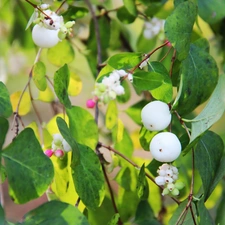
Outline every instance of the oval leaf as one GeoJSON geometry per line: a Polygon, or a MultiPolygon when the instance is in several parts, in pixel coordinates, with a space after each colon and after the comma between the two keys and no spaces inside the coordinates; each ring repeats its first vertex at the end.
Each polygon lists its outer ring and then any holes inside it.
{"type": "Polygon", "coordinates": [[[70,75],[69,70],[67,64],[65,64],[65,65],[55,72],[54,79],[54,89],[56,94],[59,99],[60,102],[67,108],[71,108],[71,104],[70,100],[68,96],[68,90],[70,75]]]}
{"type": "Polygon", "coordinates": [[[209,53],[204,49],[206,48],[201,46],[201,42],[206,40],[202,39],[192,44],[187,58],[181,62],[181,78],[179,90],[177,97],[174,104],[173,108],[177,109],[180,114],[185,114],[189,113],[195,109],[199,105],[208,99],[216,86],[218,79],[218,69],[215,61],[209,53]]]}
{"type": "Polygon", "coordinates": [[[34,65],[32,72],[32,74],[33,80],[37,88],[41,91],[45,91],[45,90],[47,87],[47,83],[45,75],[46,75],[46,69],[45,64],[39,61],[35,64],[34,65]]]}
{"type": "Polygon", "coordinates": [[[79,161],[77,163],[77,159],[75,154],[73,154],[72,158],[71,167],[73,171],[72,175],[76,190],[83,203],[85,204],[88,209],[94,210],[101,205],[105,195],[105,183],[101,165],[98,157],[92,149],[87,146],[77,143],[80,155],[79,161]]]}
{"type": "Polygon", "coordinates": [[[47,56],[49,61],[53,64],[60,67],[73,61],[75,54],[73,49],[69,41],[65,39],[61,42],[60,42],[55,46],[49,49],[48,50],[47,56]]]}
{"type": "Polygon", "coordinates": [[[88,146],[93,149],[95,149],[98,142],[98,128],[94,119],[92,115],[86,110],[82,108],[77,106],[73,106],[71,109],[67,109],[67,114],[69,118],[69,127],[72,135],[78,143],[87,145],[88,146]]]}
{"type": "Polygon", "coordinates": [[[178,52],[178,60],[182,60],[186,58],[188,54],[191,40],[191,36],[194,23],[196,19],[197,13],[197,7],[194,1],[186,1],[182,3],[181,3],[177,6],[173,12],[166,20],[164,28],[166,37],[178,52]]]}
{"type": "Polygon", "coordinates": [[[106,112],[106,116],[105,120],[106,118],[105,124],[106,122],[106,128],[110,130],[117,124],[118,117],[118,113],[117,106],[115,101],[110,101],[108,105],[108,107],[106,112]]]}
{"type": "Polygon", "coordinates": [[[27,128],[22,131],[6,149],[2,153],[2,157],[4,158],[6,171],[7,172],[10,189],[10,194],[16,203],[25,203],[31,200],[39,197],[44,194],[48,187],[52,181],[54,174],[53,166],[50,159],[44,155],[43,151],[31,128],[27,128]]]}

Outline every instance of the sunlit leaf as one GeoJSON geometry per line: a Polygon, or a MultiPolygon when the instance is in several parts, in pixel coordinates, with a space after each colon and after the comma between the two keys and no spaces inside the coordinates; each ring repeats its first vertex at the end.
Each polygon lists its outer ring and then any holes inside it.
{"type": "Polygon", "coordinates": [[[75,6],[69,5],[68,11],[67,9],[66,12],[62,14],[64,19],[64,20],[68,21],[73,20],[84,17],[88,12],[89,12],[87,8],[75,6]]]}
{"type": "Polygon", "coordinates": [[[169,102],[172,100],[173,94],[173,88],[172,84],[171,79],[168,72],[165,67],[164,67],[162,63],[155,61],[151,62],[150,62],[148,66],[149,70],[153,71],[162,75],[163,77],[163,81],[162,85],[155,89],[151,90],[151,93],[152,95],[155,99],[163,101],[168,103],[169,102]]]}
{"type": "Polygon", "coordinates": [[[33,199],[40,197],[45,192],[52,181],[54,173],[52,164],[49,158],[44,154],[40,145],[35,135],[31,128],[27,128],[22,131],[6,149],[2,152],[2,156],[4,159],[7,174],[10,188],[10,194],[16,203],[25,203],[33,199]]]}
{"type": "Polygon", "coordinates": [[[141,111],[144,106],[149,102],[145,100],[141,100],[143,101],[140,101],[131,106],[124,111],[131,117],[133,121],[137,123],[138,125],[142,125],[141,118],[141,111]]]}
{"type": "Polygon", "coordinates": [[[45,91],[47,87],[47,83],[45,75],[46,75],[46,69],[45,64],[40,61],[35,64],[34,64],[32,72],[32,77],[35,84],[37,88],[41,91],[45,91]]]}
{"type": "Polygon", "coordinates": [[[121,84],[124,88],[125,94],[118,96],[116,97],[118,98],[116,98],[119,103],[124,103],[128,101],[130,99],[131,95],[131,91],[127,80],[123,80],[121,84]]]}
{"type": "Polygon", "coordinates": [[[139,140],[141,145],[144,150],[149,151],[149,145],[151,140],[155,135],[156,133],[157,135],[157,132],[153,132],[148,130],[143,126],[142,127],[139,134],[139,140]]]}
{"type": "MultiPolygon", "coordinates": [[[[28,92],[24,92],[22,99],[19,106],[19,111],[18,111],[20,116],[23,116],[29,113],[31,108],[31,104],[30,97],[28,92]]],[[[11,94],[10,98],[12,105],[14,113],[15,112],[17,108],[19,102],[20,96],[21,98],[22,91],[18,91],[11,94]]]]}
{"type": "Polygon", "coordinates": [[[145,175],[145,164],[143,164],[141,168],[138,176],[137,185],[137,193],[138,197],[142,200],[144,200],[148,199],[149,193],[149,188],[145,175]]]}
{"type": "Polygon", "coordinates": [[[116,213],[113,217],[108,223],[107,225],[117,225],[120,217],[119,213],[116,213]]]}
{"type": "Polygon", "coordinates": [[[108,105],[107,111],[106,112],[106,116],[105,120],[106,128],[110,130],[117,124],[118,116],[118,111],[116,103],[116,101],[110,101],[108,105]]]}
{"type": "Polygon", "coordinates": [[[12,106],[10,102],[10,98],[9,93],[6,87],[3,82],[0,82],[0,116],[6,117],[6,118],[10,116],[12,113],[12,106]]]}
{"type": "Polygon", "coordinates": [[[54,89],[57,96],[62,104],[67,108],[71,108],[71,104],[70,100],[68,96],[68,90],[70,74],[67,64],[65,64],[65,65],[56,71],[54,77],[54,89]]]}
{"type": "Polygon", "coordinates": [[[69,127],[72,135],[78,143],[86,145],[93,149],[95,149],[98,141],[98,128],[94,119],[92,115],[86,110],[82,108],[77,106],[73,106],[71,109],[67,109],[67,114],[69,118],[69,127]]]}
{"type": "Polygon", "coordinates": [[[55,46],[49,49],[48,50],[47,56],[49,61],[53,64],[60,67],[73,61],[75,54],[73,49],[69,41],[65,39],[66,40],[64,40],[60,42],[55,46]]]}
{"type": "Polygon", "coordinates": [[[45,203],[33,210],[26,214],[25,217],[24,222],[21,224],[26,225],[31,225],[38,224],[42,225],[51,223],[52,224],[58,224],[69,225],[73,224],[80,225],[89,225],[87,218],[75,207],[72,205],[58,201],[52,201],[45,203]]]}
{"type": "Polygon", "coordinates": [[[55,98],[54,94],[50,87],[48,85],[44,91],[40,91],[38,96],[38,100],[45,102],[52,102],[55,98]]]}
{"type": "Polygon", "coordinates": [[[177,6],[173,12],[166,20],[164,28],[166,37],[178,52],[178,59],[181,60],[185,59],[188,55],[191,39],[191,35],[194,23],[196,19],[197,13],[197,5],[193,2],[195,1],[188,1],[181,3],[177,6]]]}
{"type": "Polygon", "coordinates": [[[131,15],[136,16],[137,15],[137,11],[135,1],[131,0],[123,0],[124,5],[128,11],[131,15]]]}
{"type": "Polygon", "coordinates": [[[82,82],[79,76],[72,72],[70,72],[70,77],[68,89],[68,94],[71,96],[75,96],[79,95],[82,89],[82,82]]]}

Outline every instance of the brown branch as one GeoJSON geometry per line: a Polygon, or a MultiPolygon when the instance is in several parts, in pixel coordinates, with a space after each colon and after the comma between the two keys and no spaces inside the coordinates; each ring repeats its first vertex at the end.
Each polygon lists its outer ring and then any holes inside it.
{"type": "MultiPolygon", "coordinates": [[[[102,164],[102,168],[106,182],[109,190],[111,199],[115,213],[119,213],[118,209],[117,208],[113,192],[111,185],[109,180],[105,169],[104,164],[102,164]]],[[[121,218],[119,218],[118,225],[123,225],[123,221],[122,223],[121,218]]]]}

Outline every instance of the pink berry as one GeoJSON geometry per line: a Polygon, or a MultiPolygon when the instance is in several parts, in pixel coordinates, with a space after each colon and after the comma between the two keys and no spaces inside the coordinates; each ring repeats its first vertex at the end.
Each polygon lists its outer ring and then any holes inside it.
{"type": "Polygon", "coordinates": [[[50,149],[46,149],[48,150],[45,150],[44,154],[50,158],[53,154],[54,152],[50,149]]]}
{"type": "Polygon", "coordinates": [[[54,151],[54,155],[59,158],[63,157],[64,155],[64,151],[60,149],[54,151]]]}
{"type": "Polygon", "coordinates": [[[168,47],[172,47],[172,45],[169,41],[166,45],[168,47]]]}
{"type": "Polygon", "coordinates": [[[94,108],[95,106],[95,101],[91,100],[93,99],[88,99],[86,102],[87,109],[88,108],[94,108]]]}

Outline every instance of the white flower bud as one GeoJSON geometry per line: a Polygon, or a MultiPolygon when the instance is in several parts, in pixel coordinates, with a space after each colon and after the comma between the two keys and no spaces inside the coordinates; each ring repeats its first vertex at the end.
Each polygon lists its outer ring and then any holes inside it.
{"type": "Polygon", "coordinates": [[[168,183],[173,183],[174,179],[170,177],[166,176],[165,178],[165,182],[168,183]]]}
{"type": "Polygon", "coordinates": [[[172,177],[174,180],[174,181],[178,179],[178,175],[174,174],[173,173],[172,177]]]}
{"type": "Polygon", "coordinates": [[[170,177],[174,176],[173,175],[173,171],[171,169],[167,169],[166,171],[166,175],[170,177]]]}
{"type": "Polygon", "coordinates": [[[128,79],[132,84],[133,80],[133,75],[130,73],[128,73],[128,79]]]}
{"type": "Polygon", "coordinates": [[[117,72],[120,76],[121,77],[123,77],[127,75],[127,72],[124,70],[116,70],[117,72]]]}
{"type": "Polygon", "coordinates": [[[170,165],[166,163],[163,163],[165,164],[161,164],[163,165],[159,167],[161,171],[162,170],[166,170],[170,168],[170,165]]]}
{"type": "Polygon", "coordinates": [[[158,172],[159,175],[162,176],[166,176],[166,170],[164,170],[160,169],[158,172]]]}
{"type": "Polygon", "coordinates": [[[120,85],[113,88],[113,89],[117,95],[121,95],[125,93],[124,87],[120,85]]]}
{"type": "Polygon", "coordinates": [[[61,134],[59,133],[55,134],[53,134],[53,143],[57,146],[61,145],[63,140],[63,138],[61,134]]]}

